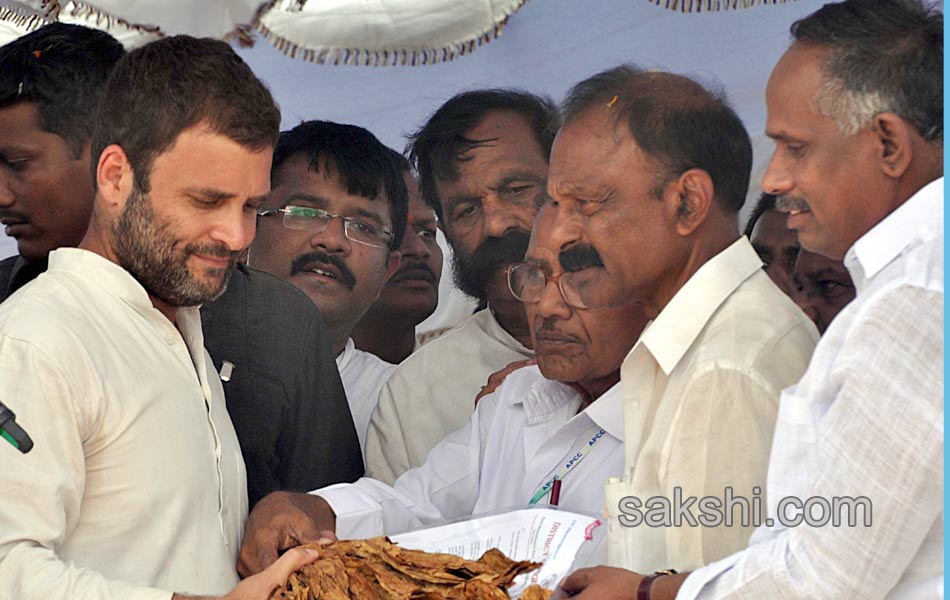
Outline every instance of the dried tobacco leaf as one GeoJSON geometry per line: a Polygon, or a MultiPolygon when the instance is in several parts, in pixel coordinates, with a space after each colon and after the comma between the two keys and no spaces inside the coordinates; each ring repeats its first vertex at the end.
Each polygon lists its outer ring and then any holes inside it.
{"type": "MultiPolygon", "coordinates": [[[[363,600],[505,600],[509,597],[506,589],[518,575],[539,568],[539,563],[513,561],[496,549],[489,550],[477,561],[469,561],[454,555],[431,553],[401,548],[383,536],[364,540],[347,540],[324,546],[315,546],[321,555],[318,560],[292,574],[286,585],[273,593],[270,598],[285,600],[348,600],[352,598],[363,600]]],[[[525,600],[547,600],[551,592],[532,585],[525,600]]]]}

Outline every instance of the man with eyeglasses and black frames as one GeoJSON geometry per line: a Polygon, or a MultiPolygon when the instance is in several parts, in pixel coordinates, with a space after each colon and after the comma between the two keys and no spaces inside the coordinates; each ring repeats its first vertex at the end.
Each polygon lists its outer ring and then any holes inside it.
{"type": "Polygon", "coordinates": [[[356,348],[350,334],[400,264],[399,248],[407,223],[408,192],[400,168],[390,151],[364,128],[323,121],[309,121],[281,134],[275,153],[271,175],[272,191],[259,214],[258,232],[249,254],[250,265],[289,281],[305,293],[319,309],[324,319],[362,449],[369,420],[378,400],[379,393],[395,366],[356,348]]]}
{"type": "Polygon", "coordinates": [[[584,243],[566,249],[555,243],[554,208],[547,205],[539,213],[525,260],[507,268],[509,291],[523,302],[539,364],[513,372],[495,392],[483,398],[466,424],[437,443],[424,464],[401,475],[392,486],[366,477],[353,484],[340,484],[307,494],[275,493],[264,499],[249,518],[239,570],[247,576],[265,567],[277,558],[278,551],[321,535],[324,530],[334,531],[340,538],[360,538],[398,532],[447,519],[528,503],[549,503],[554,477],[561,481],[559,505],[569,510],[600,513],[604,502],[604,480],[623,471],[623,411],[619,367],[647,321],[638,306],[624,302],[603,304],[610,297],[599,252],[584,243]]]}

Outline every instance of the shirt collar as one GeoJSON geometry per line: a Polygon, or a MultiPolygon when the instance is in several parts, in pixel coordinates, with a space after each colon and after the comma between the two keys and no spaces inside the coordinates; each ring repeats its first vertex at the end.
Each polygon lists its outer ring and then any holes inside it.
{"type": "Polygon", "coordinates": [[[489,305],[485,310],[487,317],[485,320],[485,331],[491,337],[499,341],[506,346],[523,355],[533,355],[533,351],[525,347],[505,330],[498,322],[491,307],[489,305]]]}
{"type": "Polygon", "coordinates": [[[646,346],[666,374],[671,373],[703,329],[708,321],[725,300],[750,276],[760,269],[762,264],[747,238],[742,236],[734,243],[704,264],[673,297],[656,318],[648,325],[637,344],[646,346]]]}
{"type": "Polygon", "coordinates": [[[348,338],[343,351],[336,356],[336,362],[339,370],[341,371],[349,364],[356,352],[355,343],[352,338],[348,338]]]}
{"type": "Polygon", "coordinates": [[[844,261],[858,292],[867,287],[867,283],[877,275],[880,271],[908,249],[922,241],[930,238],[942,229],[943,221],[943,177],[926,185],[857,240],[847,252],[844,261]]]}
{"type": "Polygon", "coordinates": [[[621,383],[618,382],[583,411],[591,420],[613,437],[621,441],[624,441],[624,422],[623,399],[621,383]]]}
{"type": "Polygon", "coordinates": [[[84,277],[92,278],[99,288],[123,300],[141,312],[154,309],[152,302],[143,286],[127,271],[117,264],[96,253],[76,248],[60,248],[50,252],[48,272],[64,271],[62,272],[81,271],[84,277]]]}
{"type": "MultiPolygon", "coordinates": [[[[513,404],[522,404],[529,423],[549,418],[550,414],[559,410],[566,404],[572,404],[571,417],[582,402],[580,393],[568,385],[561,382],[547,379],[541,374],[538,365],[523,368],[535,371],[538,379],[525,394],[513,400],[513,404]]],[[[581,412],[613,437],[621,441],[624,439],[624,425],[623,402],[621,383],[618,382],[581,412]]]]}

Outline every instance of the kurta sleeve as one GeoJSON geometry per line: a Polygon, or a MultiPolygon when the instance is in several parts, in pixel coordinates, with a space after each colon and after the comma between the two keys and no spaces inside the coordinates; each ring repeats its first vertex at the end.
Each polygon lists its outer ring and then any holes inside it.
{"type": "Polygon", "coordinates": [[[95,400],[83,396],[77,380],[68,378],[41,350],[22,340],[0,335],[0,377],[5,389],[4,402],[17,414],[17,422],[27,430],[34,442],[34,449],[24,456],[5,442],[0,442],[0,487],[3,494],[0,513],[0,597],[9,598],[55,600],[70,600],[79,598],[149,600],[168,600],[173,593],[104,578],[103,574],[62,561],[56,553],[76,525],[81,509],[85,480],[84,443],[96,426],[95,400]]]}

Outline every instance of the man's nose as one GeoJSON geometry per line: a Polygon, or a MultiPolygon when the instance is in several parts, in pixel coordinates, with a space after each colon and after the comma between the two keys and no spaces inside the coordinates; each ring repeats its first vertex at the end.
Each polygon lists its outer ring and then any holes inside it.
{"type": "Polygon", "coordinates": [[[345,223],[343,219],[338,217],[333,217],[327,224],[325,230],[312,232],[310,238],[310,245],[314,248],[322,248],[329,253],[346,253],[350,248],[350,242],[345,233],[345,223]]]}
{"type": "Polygon", "coordinates": [[[222,211],[212,228],[210,236],[213,241],[224,243],[232,251],[239,251],[248,247],[253,240],[256,229],[256,215],[244,211],[243,206],[231,211],[222,211]]]}
{"type": "Polygon", "coordinates": [[[418,233],[410,227],[406,230],[400,249],[400,253],[404,258],[409,257],[420,259],[427,259],[430,254],[429,247],[418,233]]]}
{"type": "Polygon", "coordinates": [[[775,195],[783,195],[789,193],[794,187],[792,179],[777,149],[773,154],[767,167],[763,175],[761,187],[764,192],[775,195]]]}
{"type": "Polygon", "coordinates": [[[798,290],[793,296],[794,301],[803,311],[808,317],[811,320],[817,324],[818,313],[817,310],[808,294],[803,290],[798,290]]]}
{"type": "Polygon", "coordinates": [[[521,224],[511,206],[505,202],[496,193],[492,192],[484,195],[482,199],[483,223],[483,238],[498,238],[502,237],[511,230],[520,228],[521,224]]]}
{"type": "Polygon", "coordinates": [[[4,168],[0,168],[0,207],[6,208],[12,206],[14,202],[14,196],[12,188],[12,184],[10,174],[6,173],[4,168]]]}

